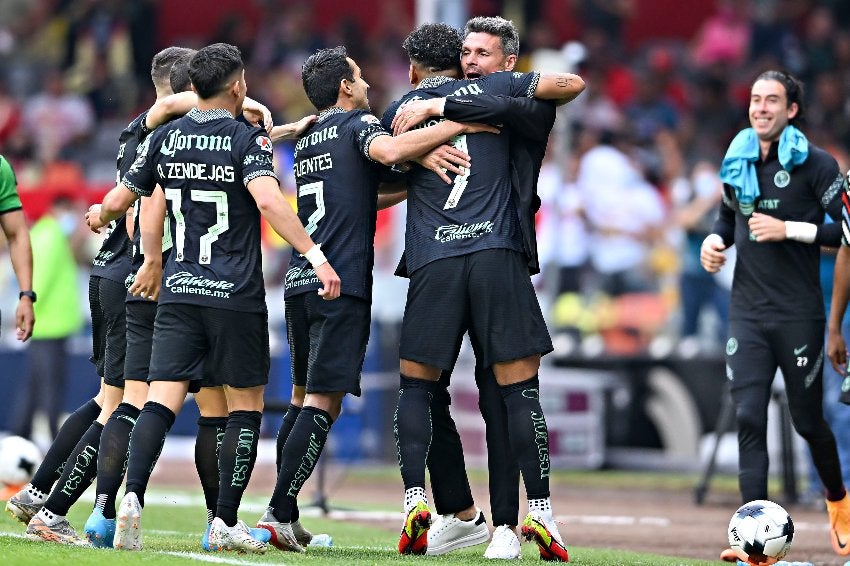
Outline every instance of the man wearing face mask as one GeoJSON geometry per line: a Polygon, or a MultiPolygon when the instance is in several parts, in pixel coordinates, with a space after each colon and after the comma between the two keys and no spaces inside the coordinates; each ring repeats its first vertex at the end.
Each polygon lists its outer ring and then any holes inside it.
{"type": "Polygon", "coordinates": [[[37,411],[43,412],[47,418],[52,440],[57,434],[66,382],[67,360],[66,346],[68,338],[81,330],[84,322],[80,298],[81,294],[77,274],[77,262],[74,250],[79,249],[84,240],[85,232],[78,229],[80,212],[74,201],[65,196],[56,196],[49,210],[32,226],[30,233],[33,253],[33,290],[39,299],[34,305],[35,316],[39,323],[34,329],[27,352],[28,370],[25,380],[16,391],[14,427],[13,434],[31,439],[33,414],[37,411]]]}

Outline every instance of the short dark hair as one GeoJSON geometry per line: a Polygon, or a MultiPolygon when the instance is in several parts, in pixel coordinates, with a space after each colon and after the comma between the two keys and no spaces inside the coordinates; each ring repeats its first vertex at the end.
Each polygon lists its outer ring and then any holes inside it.
{"type": "Polygon", "coordinates": [[[503,52],[506,56],[513,55],[518,55],[520,46],[518,31],[511,20],[507,20],[499,16],[487,17],[478,16],[467,21],[464,30],[464,38],[471,33],[485,33],[499,37],[501,41],[501,47],[503,52]]]}
{"type": "Polygon", "coordinates": [[[169,80],[172,67],[180,58],[187,55],[191,56],[195,51],[192,49],[182,47],[172,46],[160,51],[153,57],[151,65],[151,79],[156,88],[160,88],[169,84],[169,80]]]}
{"type": "Polygon", "coordinates": [[[244,67],[239,48],[233,45],[222,43],[216,43],[202,48],[195,53],[190,62],[189,69],[189,77],[200,99],[207,99],[216,95],[224,89],[233,79],[234,74],[242,71],[244,67]]]}
{"type": "Polygon", "coordinates": [[[773,80],[778,82],[785,87],[788,108],[793,103],[797,103],[798,107],[797,115],[788,122],[795,126],[803,120],[805,112],[805,95],[803,82],[785,70],[769,70],[761,73],[753,82],[753,86],[758,80],[773,80]]]}
{"type": "Polygon", "coordinates": [[[336,104],[339,96],[339,84],[344,79],[354,82],[354,73],[348,61],[347,51],[343,45],[332,48],[321,49],[309,57],[302,66],[302,82],[304,90],[308,98],[318,111],[322,111],[336,104]]]}
{"type": "Polygon", "coordinates": [[[459,31],[444,23],[428,23],[419,26],[406,37],[402,44],[411,62],[433,72],[448,70],[455,70],[460,72],[460,55],[463,41],[459,31]]]}
{"type": "Polygon", "coordinates": [[[190,62],[196,51],[191,50],[175,61],[171,68],[170,75],[170,84],[172,92],[177,93],[187,91],[191,89],[191,80],[189,76],[189,68],[190,62]]]}

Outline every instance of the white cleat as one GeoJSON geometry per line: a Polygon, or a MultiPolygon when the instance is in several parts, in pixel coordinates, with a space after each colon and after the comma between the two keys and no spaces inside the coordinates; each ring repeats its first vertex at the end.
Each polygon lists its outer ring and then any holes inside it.
{"type": "Polygon", "coordinates": [[[228,550],[243,553],[247,553],[264,554],[267,549],[267,544],[250,536],[250,530],[244,522],[240,520],[232,527],[227,526],[221,518],[215,517],[211,524],[209,539],[210,550],[215,551],[228,550]]]}
{"type": "Polygon", "coordinates": [[[128,492],[122,499],[116,517],[116,528],[114,537],[113,546],[116,549],[135,551],[141,550],[142,546],[141,527],[141,515],[142,509],[136,494],[132,492],[128,492]]]}

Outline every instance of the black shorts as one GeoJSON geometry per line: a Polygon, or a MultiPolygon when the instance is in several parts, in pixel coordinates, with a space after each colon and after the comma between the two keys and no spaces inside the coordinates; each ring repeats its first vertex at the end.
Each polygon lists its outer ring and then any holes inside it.
{"type": "Polygon", "coordinates": [[[89,299],[92,323],[92,355],[89,360],[95,364],[98,375],[103,377],[105,384],[123,388],[126,342],[125,332],[126,322],[124,302],[126,297],[126,288],[120,283],[97,276],[91,276],[89,280],[89,299]]]}
{"type": "Polygon", "coordinates": [[[147,381],[150,363],[153,333],[157,306],[155,302],[134,302],[126,303],[127,323],[127,351],[125,363],[125,380],[147,381]]]}
{"type": "Polygon", "coordinates": [[[285,299],[285,312],[288,342],[290,346],[292,381],[294,385],[305,386],[308,393],[322,393],[345,392],[357,396],[361,395],[360,378],[370,332],[371,308],[369,302],[359,298],[345,295],[331,301],[324,300],[313,291],[285,299]]]}
{"type": "MultiPolygon", "coordinates": [[[[149,301],[133,301],[126,303],[127,329],[127,350],[125,362],[125,380],[147,382],[149,374],[155,318],[157,310],[157,303],[149,301]]],[[[189,391],[194,393],[199,391],[200,387],[207,386],[206,382],[191,381],[189,391]]]]}
{"type": "Polygon", "coordinates": [[[189,385],[229,386],[237,388],[253,387],[267,384],[270,366],[268,318],[266,313],[250,313],[184,304],[167,304],[158,306],[155,318],[149,377],[148,381],[183,381],[198,382],[189,385]]]}
{"type": "Polygon", "coordinates": [[[553,347],[527,268],[525,257],[517,252],[505,249],[492,249],[438,260],[427,264],[411,274],[400,340],[400,358],[450,370],[456,361],[463,334],[468,331],[479,362],[488,368],[497,362],[503,362],[551,352],[553,347]]]}

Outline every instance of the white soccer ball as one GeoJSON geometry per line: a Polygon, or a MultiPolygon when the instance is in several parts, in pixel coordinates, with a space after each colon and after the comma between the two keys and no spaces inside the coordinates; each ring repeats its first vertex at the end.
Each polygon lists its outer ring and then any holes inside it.
{"type": "Polygon", "coordinates": [[[730,546],[742,561],[753,564],[766,563],[772,564],[786,556],[790,548],[794,533],[794,526],[791,518],[782,506],[767,500],[755,500],[741,506],[732,516],[728,529],[728,538],[730,546]]]}
{"type": "Polygon", "coordinates": [[[42,460],[41,450],[31,441],[19,436],[8,436],[0,439],[0,484],[17,486],[29,482],[42,460]]]}

